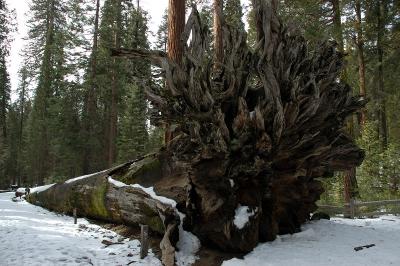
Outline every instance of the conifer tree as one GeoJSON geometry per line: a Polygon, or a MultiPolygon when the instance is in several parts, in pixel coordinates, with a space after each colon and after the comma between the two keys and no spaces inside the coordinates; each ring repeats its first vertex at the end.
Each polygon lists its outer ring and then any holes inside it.
{"type": "Polygon", "coordinates": [[[243,12],[240,0],[225,0],[224,7],[224,18],[227,24],[232,27],[238,30],[239,31],[245,31],[244,24],[242,21],[243,13],[243,12]]]}
{"type": "Polygon", "coordinates": [[[86,72],[86,79],[84,83],[84,87],[85,89],[83,103],[84,107],[82,117],[82,124],[81,137],[83,141],[83,149],[82,171],[85,175],[91,172],[100,170],[102,165],[101,161],[103,157],[98,155],[101,154],[101,125],[98,113],[98,91],[99,87],[97,83],[98,47],[100,12],[100,0],[96,0],[96,4],[95,13],[93,18],[94,26],[92,31],[93,33],[92,48],[90,52],[90,57],[88,66],[86,72]]]}
{"type": "Polygon", "coordinates": [[[157,37],[155,45],[155,47],[159,50],[166,52],[167,50],[168,26],[168,13],[167,8],[164,12],[161,22],[157,31],[157,37]]]}
{"type": "MultiPolygon", "coordinates": [[[[137,61],[126,62],[129,72],[126,79],[125,92],[127,100],[123,104],[125,110],[121,117],[118,152],[120,162],[133,159],[145,153],[148,141],[147,112],[147,103],[143,87],[151,81],[151,71],[149,63],[145,61],[137,61]]],[[[146,13],[138,6],[130,11],[127,16],[126,27],[123,42],[124,47],[149,49],[149,43],[147,37],[148,30],[146,13]]]]}
{"type": "Polygon", "coordinates": [[[7,164],[6,160],[9,155],[9,147],[7,146],[8,128],[7,121],[7,117],[10,106],[10,92],[11,88],[10,79],[7,67],[7,59],[9,55],[11,38],[11,34],[15,28],[15,25],[11,22],[13,21],[14,13],[9,10],[4,0],[0,0],[0,185],[9,183],[6,176],[8,176],[7,169],[7,164]]]}

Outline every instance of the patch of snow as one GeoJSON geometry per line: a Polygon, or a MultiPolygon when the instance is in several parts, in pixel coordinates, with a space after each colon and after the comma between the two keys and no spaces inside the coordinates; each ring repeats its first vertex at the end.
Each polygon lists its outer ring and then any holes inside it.
{"type": "Polygon", "coordinates": [[[177,262],[177,266],[187,266],[193,264],[198,258],[196,254],[199,250],[201,246],[200,240],[193,234],[184,230],[182,225],[185,214],[181,213],[182,212],[177,211],[180,217],[181,222],[179,226],[179,241],[177,242],[177,246],[179,250],[175,254],[177,262]]]}
{"type": "Polygon", "coordinates": [[[257,207],[255,211],[253,210],[250,211],[250,208],[247,206],[241,206],[240,203],[235,211],[235,216],[233,222],[238,229],[243,229],[244,226],[249,222],[249,218],[253,216],[256,213],[257,209],[257,207]]]}
{"type": "Polygon", "coordinates": [[[105,170],[95,173],[86,175],[73,178],[65,181],[65,183],[70,183],[83,179],[94,176],[95,175],[96,175],[107,172],[107,170],[105,170]]]}
{"type": "Polygon", "coordinates": [[[30,190],[30,193],[36,193],[36,192],[38,193],[46,190],[55,185],[55,183],[47,185],[31,188],[30,190]]]}
{"type": "Polygon", "coordinates": [[[81,265],[125,265],[129,264],[143,266],[162,266],[161,262],[155,256],[150,249],[149,254],[144,260],[140,259],[140,241],[125,239],[114,232],[90,223],[85,219],[78,219],[78,224],[74,225],[72,217],[59,215],[48,211],[40,207],[29,204],[25,201],[15,203],[11,199],[15,193],[0,193],[0,240],[0,261],[0,265],[30,265],[34,266],[49,265],[64,265],[68,266],[81,265]],[[104,240],[115,242],[120,242],[122,244],[106,246],[100,242],[104,240]]]}
{"type": "Polygon", "coordinates": [[[168,198],[163,196],[158,196],[154,191],[153,187],[150,187],[146,188],[138,184],[132,184],[131,187],[138,188],[142,190],[152,197],[152,198],[157,200],[163,203],[171,206],[175,208],[177,204],[174,200],[168,198]]]}
{"type": "Polygon", "coordinates": [[[251,120],[255,119],[255,111],[251,111],[249,114],[251,120]]]}
{"type": "Polygon", "coordinates": [[[235,184],[233,179],[229,179],[229,180],[231,187],[234,187],[235,184]]]}
{"type": "Polygon", "coordinates": [[[222,266],[243,266],[247,265],[268,266],[290,266],[294,265],[299,266],[319,265],[330,266],[344,265],[361,266],[373,266],[400,265],[400,258],[399,254],[400,246],[400,216],[383,216],[376,219],[353,219],[335,218],[329,221],[327,220],[313,221],[302,226],[302,232],[291,235],[283,235],[278,237],[276,241],[259,244],[252,252],[248,254],[242,259],[236,258],[223,262],[222,266]],[[375,246],[357,251],[353,248],[370,244],[375,244],[375,246]]]}
{"type": "Polygon", "coordinates": [[[25,188],[21,187],[17,189],[16,192],[23,193],[25,193],[25,191],[26,193],[25,188]]]}
{"type": "Polygon", "coordinates": [[[112,184],[117,187],[123,187],[128,186],[128,185],[122,182],[115,180],[110,176],[108,176],[108,182],[112,184]]]}

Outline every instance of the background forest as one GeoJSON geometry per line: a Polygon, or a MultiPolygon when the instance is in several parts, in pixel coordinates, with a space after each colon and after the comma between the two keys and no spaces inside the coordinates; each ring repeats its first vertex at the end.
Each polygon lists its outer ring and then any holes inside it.
{"type": "MultiPolygon", "coordinates": [[[[69,0],[33,0],[30,8],[28,42],[23,52],[25,64],[20,67],[20,85],[17,91],[11,91],[10,79],[7,68],[12,37],[15,30],[15,13],[8,8],[4,0],[0,0],[0,187],[5,188],[11,184],[32,185],[61,181],[71,177],[95,172],[127,161],[153,151],[163,145],[164,131],[163,126],[156,123],[157,114],[145,99],[144,88],[151,84],[164,85],[158,69],[154,69],[145,61],[111,57],[110,48],[116,47],[166,50],[167,36],[167,10],[157,33],[152,33],[148,31],[149,15],[141,8],[139,0],[69,0]],[[156,34],[156,43],[149,43],[150,34],[156,34]],[[11,94],[17,95],[16,100],[11,102],[11,94]]],[[[366,110],[349,120],[347,130],[366,152],[366,158],[362,166],[346,173],[335,173],[335,178],[325,182],[324,202],[341,202],[350,197],[357,197],[364,200],[399,197],[400,180],[400,116],[398,109],[400,102],[400,63],[400,0],[281,0],[280,12],[283,21],[298,28],[312,45],[327,39],[337,42],[337,48],[345,53],[347,63],[341,78],[353,88],[353,93],[369,98],[366,110]]],[[[256,36],[250,1],[225,0],[223,10],[224,18],[227,25],[247,32],[249,44],[255,47],[256,36]]],[[[213,24],[213,1],[187,1],[188,8],[192,2],[200,2],[200,13],[212,33],[213,24]]],[[[209,56],[214,55],[211,47],[209,56]]]]}

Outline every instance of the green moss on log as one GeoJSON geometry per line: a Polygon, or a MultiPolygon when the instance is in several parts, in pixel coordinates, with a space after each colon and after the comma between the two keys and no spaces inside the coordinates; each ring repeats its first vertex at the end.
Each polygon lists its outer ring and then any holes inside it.
{"type": "Polygon", "coordinates": [[[156,212],[147,205],[142,203],[141,205],[140,203],[140,209],[141,211],[144,215],[145,219],[143,222],[143,224],[147,224],[152,230],[159,233],[163,233],[165,229],[164,230],[164,225],[158,213],[156,212]]]}
{"type": "Polygon", "coordinates": [[[109,213],[106,207],[105,202],[108,184],[105,182],[100,185],[96,187],[95,188],[91,194],[91,201],[92,213],[98,217],[98,218],[105,219],[109,219],[109,213]]]}
{"type": "Polygon", "coordinates": [[[138,183],[145,186],[149,186],[153,184],[160,179],[161,175],[161,164],[159,159],[155,156],[149,156],[138,162],[133,163],[130,167],[128,171],[123,175],[113,175],[113,178],[127,184],[133,184],[138,183]]]}

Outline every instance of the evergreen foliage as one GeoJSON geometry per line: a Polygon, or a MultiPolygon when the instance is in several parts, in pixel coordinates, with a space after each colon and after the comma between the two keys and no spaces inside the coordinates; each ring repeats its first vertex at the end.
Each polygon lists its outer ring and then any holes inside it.
{"type": "Polygon", "coordinates": [[[239,31],[245,31],[244,24],[242,21],[243,16],[243,12],[240,0],[225,0],[224,3],[224,10],[223,8],[224,13],[224,17],[227,25],[238,30],[239,31]]]}
{"type": "MultiPolygon", "coordinates": [[[[8,170],[7,157],[10,157],[9,148],[7,141],[8,135],[7,115],[10,110],[10,92],[11,88],[10,79],[7,67],[7,58],[9,54],[12,37],[12,33],[15,29],[13,22],[15,18],[14,12],[9,10],[4,0],[0,0],[0,177],[9,175],[8,170]]],[[[7,182],[4,180],[0,180],[0,185],[1,185],[7,182]]]]}

